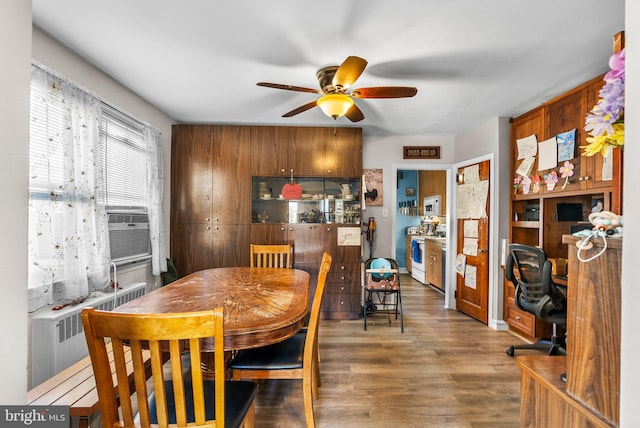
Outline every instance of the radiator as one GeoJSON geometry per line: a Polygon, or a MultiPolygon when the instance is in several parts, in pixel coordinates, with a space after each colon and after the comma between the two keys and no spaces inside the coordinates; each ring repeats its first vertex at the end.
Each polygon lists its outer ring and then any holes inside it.
{"type": "MultiPolygon", "coordinates": [[[[105,294],[85,300],[81,305],[71,306],[55,311],[47,309],[33,315],[31,319],[31,377],[30,388],[34,387],[88,355],[87,347],[82,325],[80,314],[83,308],[90,306],[98,309],[111,311],[114,306],[114,293],[105,294]]],[[[145,294],[146,290],[146,283],[134,283],[124,287],[116,293],[116,307],[132,300],[145,294]]]]}

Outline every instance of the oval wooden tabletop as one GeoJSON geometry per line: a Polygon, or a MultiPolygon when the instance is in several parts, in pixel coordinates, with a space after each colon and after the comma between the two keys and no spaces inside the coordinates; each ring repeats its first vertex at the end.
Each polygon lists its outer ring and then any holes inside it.
{"type": "Polygon", "coordinates": [[[309,306],[309,294],[310,277],[307,272],[295,269],[269,268],[229,267],[198,271],[122,305],[116,308],[114,312],[133,313],[170,313],[208,310],[223,306],[225,314],[225,350],[236,350],[263,346],[281,341],[295,334],[303,325],[309,306]]]}

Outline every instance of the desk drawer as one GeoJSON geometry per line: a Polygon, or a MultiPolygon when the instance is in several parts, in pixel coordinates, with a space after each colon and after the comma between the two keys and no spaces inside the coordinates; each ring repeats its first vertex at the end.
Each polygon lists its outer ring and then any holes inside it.
{"type": "Polygon", "coordinates": [[[521,310],[514,306],[508,305],[506,309],[506,320],[509,325],[519,330],[526,335],[532,337],[536,337],[536,320],[535,315],[529,313],[521,310]]]}

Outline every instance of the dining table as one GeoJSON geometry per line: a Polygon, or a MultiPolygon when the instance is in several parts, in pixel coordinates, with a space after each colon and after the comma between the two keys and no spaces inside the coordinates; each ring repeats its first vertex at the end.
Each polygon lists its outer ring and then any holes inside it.
{"type": "MultiPolygon", "coordinates": [[[[221,306],[224,310],[224,335],[225,351],[235,351],[243,349],[261,347],[284,340],[294,335],[303,327],[308,311],[310,299],[310,275],[304,270],[280,268],[224,267],[197,271],[115,308],[113,312],[147,314],[193,312],[213,309],[221,306]]],[[[209,353],[214,350],[213,339],[201,341],[202,350],[209,353]]]]}

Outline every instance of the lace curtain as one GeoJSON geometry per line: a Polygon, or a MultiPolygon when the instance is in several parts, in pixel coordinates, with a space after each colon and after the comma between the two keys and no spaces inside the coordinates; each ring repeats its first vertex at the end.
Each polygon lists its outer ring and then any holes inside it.
{"type": "Polygon", "coordinates": [[[75,299],[87,296],[90,290],[106,288],[110,280],[106,216],[105,207],[97,203],[98,197],[100,172],[99,127],[100,101],[72,83],[58,78],[38,68],[34,68],[32,74],[30,166],[29,225],[29,279],[30,303],[39,306],[64,299],[75,299]]]}
{"type": "MultiPolygon", "coordinates": [[[[93,291],[107,288],[110,283],[110,258],[106,207],[100,194],[105,162],[102,158],[104,151],[100,145],[101,101],[75,84],[38,67],[32,67],[30,142],[29,220],[29,311],[54,303],[86,297],[93,291]]],[[[166,271],[166,242],[162,217],[163,180],[161,148],[158,129],[144,124],[147,164],[147,202],[152,250],[152,268],[154,276],[166,271]]]]}
{"type": "Polygon", "coordinates": [[[159,131],[147,126],[144,131],[144,135],[147,146],[147,205],[149,220],[150,237],[152,250],[152,271],[153,275],[160,275],[161,272],[167,272],[167,265],[166,242],[163,224],[162,206],[163,196],[163,175],[161,149],[159,141],[159,131]]]}

